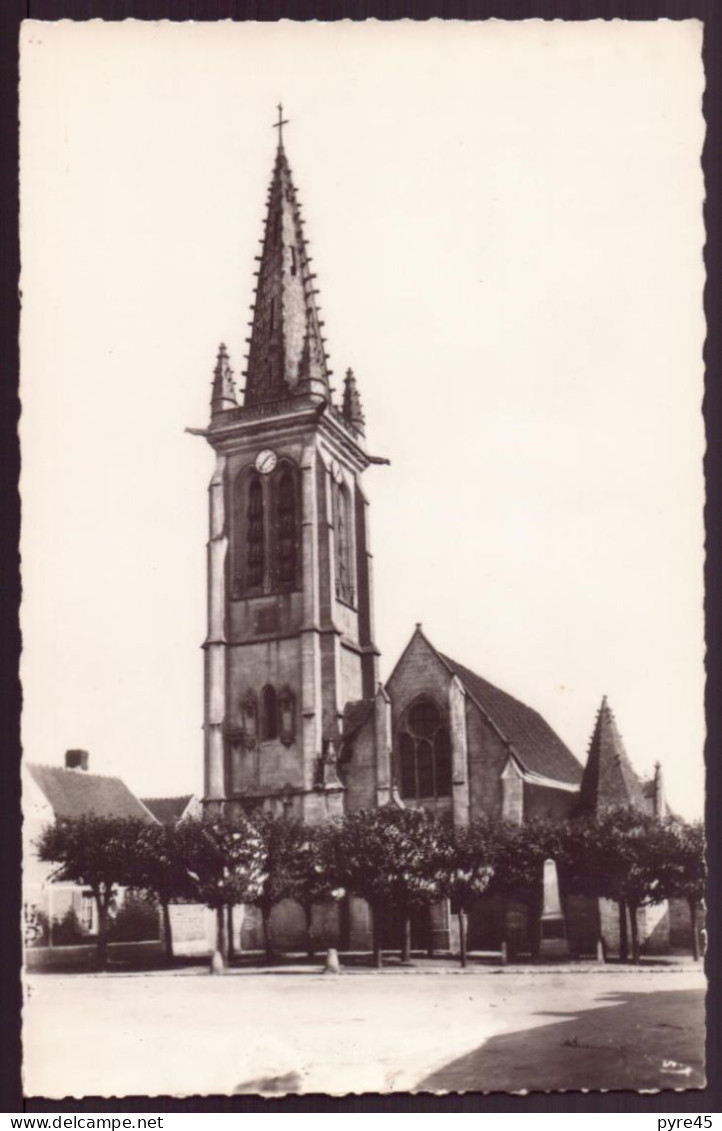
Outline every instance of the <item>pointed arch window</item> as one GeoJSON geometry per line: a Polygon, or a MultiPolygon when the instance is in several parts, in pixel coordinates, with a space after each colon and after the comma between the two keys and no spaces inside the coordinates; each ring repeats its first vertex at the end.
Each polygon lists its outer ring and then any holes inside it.
{"type": "Polygon", "coordinates": [[[258,729],[258,705],[256,696],[253,691],[249,690],[244,696],[241,703],[241,710],[243,741],[245,746],[250,749],[256,745],[258,729]]]}
{"type": "Polygon", "coordinates": [[[277,585],[281,590],[295,587],[296,580],[298,545],[298,516],[296,479],[290,465],[284,463],[278,467],[275,485],[276,527],[276,539],[275,552],[277,585]]]}
{"type": "Polygon", "coordinates": [[[265,741],[274,739],[278,737],[278,702],[275,689],[270,685],[265,685],[261,693],[261,739],[265,741]]]}
{"type": "Polygon", "coordinates": [[[449,731],[441,711],[433,700],[425,696],[416,700],[402,718],[398,735],[398,767],[399,785],[402,798],[419,800],[450,796],[452,791],[451,758],[451,745],[449,731]]]}
{"type": "Polygon", "coordinates": [[[336,567],[336,594],[338,598],[349,605],[353,605],[355,597],[353,572],[352,539],[352,511],[350,494],[345,484],[334,484],[335,563],[336,567]]]}
{"type": "Polygon", "coordinates": [[[298,585],[301,567],[299,550],[301,523],[298,473],[296,465],[290,460],[283,458],[271,474],[262,475],[251,466],[242,470],[235,480],[233,491],[232,524],[231,590],[233,599],[295,589],[298,585]]]}
{"type": "Polygon", "coordinates": [[[265,565],[265,516],[264,495],[260,476],[255,472],[250,478],[248,494],[246,517],[246,588],[251,589],[259,587],[263,584],[265,565]]]}
{"type": "Polygon", "coordinates": [[[294,741],[295,735],[295,698],[290,688],[286,684],[279,694],[278,699],[279,721],[279,736],[284,745],[289,745],[294,741]]]}

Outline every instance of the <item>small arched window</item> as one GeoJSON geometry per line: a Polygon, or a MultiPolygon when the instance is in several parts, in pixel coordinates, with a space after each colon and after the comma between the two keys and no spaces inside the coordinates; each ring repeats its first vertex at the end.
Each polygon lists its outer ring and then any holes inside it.
{"type": "Polygon", "coordinates": [[[261,736],[262,740],[270,740],[278,737],[278,707],[277,696],[274,688],[270,685],[266,685],[263,689],[261,695],[261,736]]]}
{"type": "Polygon", "coordinates": [[[278,697],[279,731],[279,736],[281,740],[285,745],[289,745],[294,741],[295,735],[295,698],[290,688],[286,685],[282,689],[278,697]]]}
{"type": "Polygon", "coordinates": [[[348,604],[354,605],[354,588],[352,552],[352,530],[351,526],[352,510],[348,488],[343,484],[334,484],[335,563],[336,567],[336,593],[338,598],[348,604]]]}
{"type": "Polygon", "coordinates": [[[257,740],[258,706],[256,697],[252,690],[248,690],[244,696],[241,703],[241,709],[242,727],[244,743],[248,749],[255,746],[257,740]]]}
{"type": "Polygon", "coordinates": [[[413,799],[427,799],[450,796],[452,783],[450,734],[439,709],[431,699],[424,697],[413,703],[402,719],[398,735],[399,785],[402,798],[413,799]]]}

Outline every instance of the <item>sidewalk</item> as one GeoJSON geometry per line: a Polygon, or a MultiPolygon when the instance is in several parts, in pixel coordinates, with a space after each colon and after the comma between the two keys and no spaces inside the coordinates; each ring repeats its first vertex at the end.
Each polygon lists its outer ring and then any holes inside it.
{"type": "MultiPolygon", "coordinates": [[[[359,952],[345,952],[339,955],[341,967],[338,975],[328,977],[367,976],[462,976],[521,975],[536,976],[553,974],[576,975],[634,974],[704,973],[704,963],[685,955],[666,955],[643,957],[638,965],[612,960],[606,963],[590,960],[550,962],[520,962],[503,965],[470,953],[468,967],[462,968],[457,959],[450,956],[430,958],[423,956],[413,957],[409,964],[402,964],[398,956],[392,953],[384,957],[384,965],[380,968],[372,967],[369,954],[359,952]]],[[[247,953],[237,957],[224,973],[225,977],[269,976],[316,977],[325,974],[325,955],[317,956],[315,962],[299,955],[285,955],[272,965],[266,965],[260,952],[247,953]]],[[[130,966],[120,962],[112,963],[104,973],[90,968],[31,970],[31,974],[82,974],[89,976],[140,977],[173,977],[208,976],[210,961],[209,955],[191,959],[180,959],[172,966],[130,966]]]]}

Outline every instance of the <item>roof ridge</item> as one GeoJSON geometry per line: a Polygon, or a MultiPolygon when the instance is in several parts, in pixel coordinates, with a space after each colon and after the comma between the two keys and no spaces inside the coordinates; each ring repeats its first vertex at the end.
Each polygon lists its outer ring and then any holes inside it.
{"type": "Polygon", "coordinates": [[[87,780],[92,778],[110,781],[117,781],[129,788],[123,778],[116,775],[99,774],[95,772],[78,768],[74,768],[46,763],[30,762],[24,763],[28,769],[37,768],[63,772],[78,778],[87,780]]]}
{"type": "Polygon", "coordinates": [[[148,796],[139,798],[142,802],[155,801],[166,801],[188,799],[194,795],[192,791],[191,793],[176,794],[170,795],[148,796]]]}

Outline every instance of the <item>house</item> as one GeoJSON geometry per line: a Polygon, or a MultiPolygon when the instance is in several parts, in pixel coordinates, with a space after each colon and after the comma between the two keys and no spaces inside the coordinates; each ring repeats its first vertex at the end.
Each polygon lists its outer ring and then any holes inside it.
{"type": "Polygon", "coordinates": [[[82,750],[68,750],[63,767],[29,763],[23,766],[23,901],[27,940],[35,945],[58,945],[72,937],[93,935],[97,930],[97,912],[92,892],[79,885],[51,880],[56,867],[37,858],[35,843],[44,828],[57,819],[69,819],[91,814],[101,817],[135,818],[155,822],[156,818],[121,779],[89,773],[89,754],[82,750]]]}

